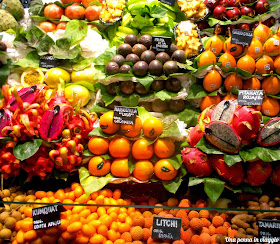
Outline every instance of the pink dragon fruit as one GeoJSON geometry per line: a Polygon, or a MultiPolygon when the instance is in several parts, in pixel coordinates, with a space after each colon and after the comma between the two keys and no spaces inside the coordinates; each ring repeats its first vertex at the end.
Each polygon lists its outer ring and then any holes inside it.
{"type": "Polygon", "coordinates": [[[227,123],[231,123],[232,119],[233,119],[234,113],[236,109],[237,105],[236,101],[230,100],[224,100],[215,106],[217,107],[215,107],[211,117],[211,121],[221,121],[227,123]]]}
{"type": "Polygon", "coordinates": [[[233,165],[230,167],[225,163],[224,159],[224,155],[210,155],[209,157],[214,169],[219,175],[221,177],[226,180],[231,184],[234,185],[238,185],[243,182],[244,178],[244,172],[243,167],[241,162],[238,162],[233,165]]]}
{"type": "Polygon", "coordinates": [[[275,185],[279,187],[280,187],[280,165],[277,165],[273,171],[271,177],[271,182],[275,185]]]}
{"type": "Polygon", "coordinates": [[[251,107],[243,106],[239,106],[236,110],[232,121],[232,125],[233,127],[241,138],[243,143],[247,144],[248,145],[252,140],[253,139],[257,137],[257,134],[260,128],[261,122],[260,116],[260,112],[255,109],[251,107]]]}
{"type": "Polygon", "coordinates": [[[259,133],[258,135],[257,142],[259,145],[264,146],[270,146],[278,144],[280,141],[280,117],[277,117],[270,119],[263,127],[259,133]]]}
{"type": "Polygon", "coordinates": [[[214,110],[215,106],[211,106],[209,107],[208,107],[202,111],[198,117],[198,122],[201,124],[206,124],[210,123],[212,114],[214,110]]]}
{"type": "Polygon", "coordinates": [[[181,151],[183,159],[183,163],[184,163],[186,167],[188,172],[194,174],[195,176],[202,177],[209,176],[212,172],[212,166],[206,154],[205,154],[196,148],[186,148],[181,151]]]}
{"type": "Polygon", "coordinates": [[[201,131],[201,127],[199,124],[194,127],[192,128],[191,129],[188,136],[188,140],[191,147],[194,147],[200,140],[203,136],[204,134],[202,130],[201,131]]]}
{"type": "Polygon", "coordinates": [[[12,114],[9,110],[5,109],[0,109],[0,138],[5,136],[2,133],[3,128],[7,126],[10,126],[12,121],[12,114]]]}
{"type": "Polygon", "coordinates": [[[272,167],[270,163],[269,162],[265,162],[261,160],[256,160],[258,161],[250,162],[247,169],[247,176],[245,180],[246,183],[252,186],[259,186],[264,184],[271,174],[272,172],[272,167]]]}
{"type": "Polygon", "coordinates": [[[207,140],[212,144],[221,150],[225,152],[231,153],[234,154],[238,152],[241,145],[241,142],[239,137],[237,133],[233,128],[233,127],[226,123],[219,121],[211,121],[210,123],[205,126],[205,135],[207,140]]]}

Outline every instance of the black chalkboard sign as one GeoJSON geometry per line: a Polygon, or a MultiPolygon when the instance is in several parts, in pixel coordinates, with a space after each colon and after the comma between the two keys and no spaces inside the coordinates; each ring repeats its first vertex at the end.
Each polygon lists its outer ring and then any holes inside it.
{"type": "Polygon", "coordinates": [[[181,225],[181,218],[163,217],[154,216],[153,219],[153,225],[152,234],[152,238],[161,239],[175,240],[179,240],[181,239],[180,235],[181,225]]]}
{"type": "Polygon", "coordinates": [[[24,8],[29,8],[30,6],[30,4],[31,0],[21,0],[21,2],[24,8]]]}
{"type": "Polygon", "coordinates": [[[113,122],[116,123],[125,124],[129,124],[133,125],[135,122],[136,116],[138,113],[138,112],[137,108],[133,107],[116,106],[114,107],[114,111],[113,122]]]}
{"type": "Polygon", "coordinates": [[[161,2],[171,6],[175,6],[174,5],[176,1],[177,0],[160,0],[161,2]]]}
{"type": "Polygon", "coordinates": [[[58,63],[58,60],[51,55],[45,55],[40,57],[39,67],[48,69],[57,67],[58,63]]]}
{"type": "Polygon", "coordinates": [[[32,209],[33,225],[33,229],[35,230],[49,228],[54,226],[58,226],[61,224],[60,213],[66,210],[60,205],[48,205],[48,206],[37,208],[32,209]]]}
{"type": "Polygon", "coordinates": [[[152,36],[152,49],[157,51],[160,52],[166,52],[170,50],[170,47],[172,43],[172,41],[171,37],[156,36],[152,36]]]}
{"type": "Polygon", "coordinates": [[[235,44],[246,45],[250,45],[253,37],[253,31],[244,30],[238,29],[234,29],[232,30],[231,39],[231,43],[235,44]]]}
{"type": "Polygon", "coordinates": [[[262,105],[263,99],[263,90],[239,90],[238,93],[238,105],[262,105]]]}
{"type": "Polygon", "coordinates": [[[263,219],[259,219],[258,221],[259,231],[259,238],[255,241],[262,243],[280,243],[280,221],[276,220],[263,219]]]}

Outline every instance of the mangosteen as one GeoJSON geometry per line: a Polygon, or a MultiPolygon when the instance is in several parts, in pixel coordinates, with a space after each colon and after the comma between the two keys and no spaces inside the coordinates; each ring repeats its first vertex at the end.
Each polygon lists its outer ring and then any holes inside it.
{"type": "Polygon", "coordinates": [[[154,52],[150,50],[148,50],[144,51],[141,55],[141,58],[139,58],[143,61],[144,61],[148,64],[153,60],[155,59],[155,54],[154,52]]]}
{"type": "Polygon", "coordinates": [[[113,75],[118,73],[119,71],[119,65],[115,62],[108,62],[106,66],[105,67],[105,73],[108,75],[113,75]]]}
{"type": "Polygon", "coordinates": [[[133,68],[133,72],[135,76],[142,77],[146,76],[148,72],[148,64],[144,61],[138,61],[138,62],[134,64],[133,68]]]}
{"type": "Polygon", "coordinates": [[[117,63],[119,66],[119,67],[122,66],[125,61],[125,59],[122,55],[118,54],[117,54],[112,57],[112,61],[117,63]]]}
{"type": "Polygon", "coordinates": [[[171,55],[174,51],[178,50],[177,46],[176,45],[172,43],[170,47],[170,51],[171,55]]]}
{"type": "Polygon", "coordinates": [[[154,80],[152,84],[151,83],[151,88],[155,91],[159,91],[164,89],[165,85],[165,82],[162,80],[154,80]]]}
{"type": "Polygon", "coordinates": [[[165,52],[161,52],[157,54],[155,58],[157,59],[163,64],[169,60],[170,60],[170,56],[166,53],[165,52]]]}
{"type": "Polygon", "coordinates": [[[135,46],[133,45],[137,44],[138,40],[136,35],[132,34],[129,34],[125,37],[124,42],[125,43],[126,43],[132,46],[135,46]]]}
{"type": "Polygon", "coordinates": [[[111,110],[114,110],[114,107],[117,106],[121,106],[120,102],[118,101],[113,101],[112,103],[105,107],[111,110]]]}
{"type": "Polygon", "coordinates": [[[178,67],[177,62],[173,61],[167,61],[163,66],[163,70],[166,75],[168,75],[178,72],[179,68],[178,67]]]}
{"type": "Polygon", "coordinates": [[[134,82],[129,80],[127,81],[121,81],[120,86],[120,88],[121,92],[127,95],[129,95],[133,94],[135,89],[134,82]]]}
{"type": "Polygon", "coordinates": [[[162,63],[158,60],[154,59],[156,60],[152,60],[149,65],[149,71],[151,75],[153,75],[160,76],[161,75],[163,71],[163,67],[162,63]]]}
{"type": "Polygon", "coordinates": [[[167,101],[163,101],[159,99],[157,99],[153,101],[152,104],[152,110],[155,112],[159,112],[161,113],[167,111],[168,107],[168,105],[167,101]]]}
{"type": "Polygon", "coordinates": [[[140,36],[139,40],[138,41],[139,43],[144,45],[147,49],[150,49],[150,47],[152,44],[152,36],[147,34],[140,36]]]}
{"type": "Polygon", "coordinates": [[[135,92],[141,95],[147,95],[150,91],[149,87],[147,90],[141,83],[137,82],[139,83],[136,83],[135,88],[135,92]]]}
{"type": "Polygon", "coordinates": [[[178,113],[184,110],[185,106],[185,101],[183,100],[170,100],[168,106],[169,111],[173,113],[178,113]]]}
{"type": "Polygon", "coordinates": [[[0,44],[0,51],[6,51],[7,49],[7,47],[5,43],[1,41],[0,44]]]}
{"type": "Polygon", "coordinates": [[[129,53],[126,57],[125,61],[128,62],[132,62],[134,64],[139,61],[140,61],[140,59],[136,54],[132,53],[130,55],[129,53]]]}
{"type": "Polygon", "coordinates": [[[175,92],[175,93],[180,91],[181,89],[181,81],[179,79],[175,78],[169,78],[166,82],[165,86],[167,91],[174,92],[175,92]]]}
{"type": "Polygon", "coordinates": [[[124,64],[120,67],[119,72],[124,74],[129,73],[129,72],[131,69],[131,68],[128,64],[124,64]]]}
{"type": "Polygon", "coordinates": [[[183,50],[177,50],[173,52],[172,57],[171,55],[172,60],[176,61],[180,63],[185,63],[187,58],[187,56],[183,50]]]}
{"type": "Polygon", "coordinates": [[[141,102],[137,105],[143,107],[148,111],[150,111],[148,112],[152,111],[151,103],[149,102],[141,102]]]}
{"type": "Polygon", "coordinates": [[[132,53],[132,48],[129,44],[125,43],[121,44],[118,48],[118,54],[119,54],[125,57],[129,54],[132,53]]]}
{"type": "Polygon", "coordinates": [[[142,44],[141,44],[137,43],[139,44],[135,44],[132,49],[132,52],[140,57],[143,52],[147,50],[147,48],[142,44]]]}
{"type": "Polygon", "coordinates": [[[108,94],[109,93],[111,95],[116,95],[116,86],[120,85],[119,84],[118,82],[113,82],[115,83],[110,83],[110,84],[106,86],[106,90],[108,94]]]}

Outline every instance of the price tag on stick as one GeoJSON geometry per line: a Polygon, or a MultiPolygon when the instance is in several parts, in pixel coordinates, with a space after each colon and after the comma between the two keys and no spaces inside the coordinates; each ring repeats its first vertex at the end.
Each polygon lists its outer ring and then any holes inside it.
{"type": "Polygon", "coordinates": [[[242,30],[238,29],[234,29],[232,30],[231,39],[231,43],[235,44],[246,45],[250,45],[253,37],[253,31],[242,30]]]}
{"type": "Polygon", "coordinates": [[[156,36],[152,36],[152,49],[157,51],[160,52],[168,52],[170,49],[171,43],[172,45],[172,41],[171,37],[156,36]]]}
{"type": "Polygon", "coordinates": [[[137,108],[133,107],[116,106],[114,107],[114,111],[113,122],[116,123],[125,124],[129,124],[133,125],[135,122],[136,116],[138,113],[138,112],[137,108]]]}
{"type": "Polygon", "coordinates": [[[176,240],[180,240],[181,228],[181,218],[162,217],[154,216],[153,221],[152,238],[161,239],[176,240]]]}
{"type": "Polygon", "coordinates": [[[238,105],[248,105],[246,106],[253,105],[262,105],[263,99],[263,90],[239,90],[238,93],[238,105]]]}

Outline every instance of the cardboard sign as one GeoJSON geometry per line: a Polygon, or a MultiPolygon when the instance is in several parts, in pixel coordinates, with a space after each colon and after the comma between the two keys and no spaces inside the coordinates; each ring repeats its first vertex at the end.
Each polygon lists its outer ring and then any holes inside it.
{"type": "Polygon", "coordinates": [[[246,45],[250,45],[253,37],[253,31],[242,30],[238,29],[234,29],[232,30],[231,43],[235,44],[246,45]]]}
{"type": "Polygon", "coordinates": [[[30,6],[30,4],[31,0],[21,0],[21,2],[24,8],[29,8],[30,6]]]}
{"type": "Polygon", "coordinates": [[[280,221],[276,220],[263,219],[259,219],[258,221],[259,231],[259,237],[257,242],[264,243],[279,243],[280,241],[280,221]]]}
{"type": "Polygon", "coordinates": [[[116,123],[125,124],[129,124],[133,125],[135,122],[136,116],[138,113],[138,112],[137,108],[133,107],[116,106],[114,107],[114,111],[113,122],[116,123]]]}
{"type": "Polygon", "coordinates": [[[39,67],[48,69],[57,67],[58,63],[58,60],[51,55],[45,55],[40,57],[39,67]]]}
{"type": "Polygon", "coordinates": [[[49,228],[54,226],[58,226],[61,224],[60,213],[66,210],[60,205],[48,205],[48,206],[37,208],[32,209],[33,225],[33,229],[35,230],[49,228]]]}
{"type": "Polygon", "coordinates": [[[152,238],[161,239],[176,240],[180,240],[181,220],[181,218],[163,217],[154,216],[153,219],[153,225],[152,234],[152,238]]]}
{"type": "Polygon", "coordinates": [[[263,90],[239,90],[238,93],[238,105],[262,105],[263,99],[263,90]]]}
{"type": "Polygon", "coordinates": [[[170,47],[172,43],[172,41],[171,37],[154,36],[152,36],[152,49],[157,51],[160,52],[166,52],[170,50],[170,47]]]}
{"type": "Polygon", "coordinates": [[[176,0],[160,0],[161,2],[171,6],[174,6],[176,0]]]}

